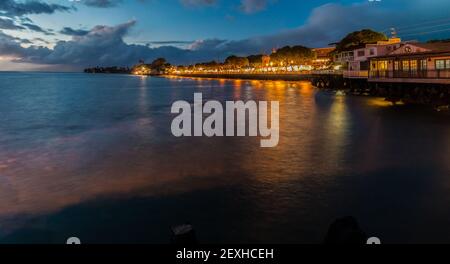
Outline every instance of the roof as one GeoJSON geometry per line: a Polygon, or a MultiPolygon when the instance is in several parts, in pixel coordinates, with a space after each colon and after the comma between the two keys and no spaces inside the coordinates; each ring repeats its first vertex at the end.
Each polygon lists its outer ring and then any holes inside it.
{"type": "Polygon", "coordinates": [[[450,42],[438,42],[434,43],[411,43],[410,45],[416,46],[421,48],[428,49],[431,51],[436,52],[450,52],[450,42]]]}
{"type": "Polygon", "coordinates": [[[450,55],[450,43],[444,43],[438,42],[440,43],[405,43],[403,46],[407,45],[414,46],[421,49],[420,51],[412,52],[409,53],[405,52],[400,52],[399,53],[400,49],[397,49],[388,54],[383,56],[378,56],[374,58],[383,58],[404,57],[408,57],[410,58],[428,56],[446,56],[450,55]]]}
{"type": "Polygon", "coordinates": [[[450,56],[450,51],[443,51],[439,52],[433,51],[430,51],[426,52],[418,52],[414,53],[394,54],[390,54],[383,56],[372,57],[371,59],[376,59],[395,58],[402,58],[406,57],[411,58],[422,58],[425,56],[450,56]]]}

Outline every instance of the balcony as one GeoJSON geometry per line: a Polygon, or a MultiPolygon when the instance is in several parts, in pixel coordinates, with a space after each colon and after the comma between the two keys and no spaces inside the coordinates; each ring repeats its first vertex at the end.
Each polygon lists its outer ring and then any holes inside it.
{"type": "Polygon", "coordinates": [[[367,79],[369,75],[369,74],[368,70],[356,71],[351,71],[347,70],[349,71],[344,71],[343,74],[344,78],[350,78],[363,79],[367,79]]]}
{"type": "Polygon", "coordinates": [[[401,71],[370,71],[369,76],[369,81],[392,82],[400,82],[423,83],[441,83],[450,84],[450,69],[443,70],[429,70],[423,71],[419,70],[401,71]]]}

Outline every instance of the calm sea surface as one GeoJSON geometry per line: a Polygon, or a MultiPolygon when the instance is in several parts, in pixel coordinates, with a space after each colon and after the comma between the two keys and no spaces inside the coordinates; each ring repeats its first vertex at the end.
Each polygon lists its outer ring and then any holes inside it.
{"type": "Polygon", "coordinates": [[[322,242],[330,224],[337,218],[349,215],[356,217],[367,234],[380,237],[384,242],[450,242],[450,115],[425,108],[408,106],[392,106],[377,98],[342,96],[314,89],[306,82],[271,82],[148,78],[119,75],[56,74],[46,73],[0,73],[0,243],[64,243],[68,237],[77,236],[85,243],[166,243],[170,241],[170,226],[190,221],[195,227],[201,243],[277,243],[322,242]],[[258,138],[174,138],[170,131],[172,102],[182,99],[193,102],[193,92],[202,92],[204,100],[276,100],[280,102],[280,142],[278,148],[262,149],[258,138]]]}

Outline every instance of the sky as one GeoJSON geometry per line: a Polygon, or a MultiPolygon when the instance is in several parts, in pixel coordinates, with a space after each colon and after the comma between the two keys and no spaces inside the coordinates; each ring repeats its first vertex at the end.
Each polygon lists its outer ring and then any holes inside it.
{"type": "Polygon", "coordinates": [[[0,0],[0,71],[78,71],[86,67],[105,66],[131,66],[141,60],[149,62],[159,57],[164,57],[173,64],[190,64],[204,61],[223,60],[230,55],[245,55],[268,53],[274,48],[280,48],[287,45],[301,45],[309,47],[325,47],[341,39],[349,32],[369,28],[389,34],[393,26],[402,39],[423,41],[450,38],[450,0],[343,0],[339,1],[319,0],[98,0],[0,0]]]}

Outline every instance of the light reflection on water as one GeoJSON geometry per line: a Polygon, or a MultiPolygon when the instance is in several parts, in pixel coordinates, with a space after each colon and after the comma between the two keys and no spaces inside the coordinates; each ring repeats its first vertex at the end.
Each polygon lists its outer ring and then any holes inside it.
{"type": "MultiPolygon", "coordinates": [[[[33,226],[30,222],[40,222],[39,227],[63,235],[71,221],[63,212],[74,210],[90,220],[87,224],[113,233],[123,222],[118,220],[107,224],[95,222],[100,216],[97,210],[85,212],[77,207],[114,198],[117,206],[98,204],[96,208],[113,218],[122,219],[130,235],[119,242],[166,242],[161,232],[146,240],[141,236],[174,222],[193,221],[203,233],[204,240],[214,242],[320,242],[328,224],[336,218],[348,214],[357,216],[366,228],[393,241],[428,239],[435,238],[445,240],[450,231],[445,224],[430,226],[431,231],[404,238],[411,230],[450,215],[447,208],[450,170],[448,163],[450,122],[447,116],[416,108],[388,106],[379,99],[359,97],[344,97],[315,90],[306,82],[144,78],[131,76],[67,74],[5,74],[0,77],[0,218],[5,234],[33,226]],[[193,102],[193,92],[202,92],[205,100],[275,100],[280,102],[280,142],[277,148],[261,149],[257,138],[173,138],[170,132],[170,107],[174,101],[182,99],[193,102]],[[405,226],[404,219],[423,217],[405,226]],[[135,198],[144,199],[142,203],[128,201],[135,198]],[[146,219],[146,223],[140,223],[138,219],[146,219]],[[127,215],[121,210],[132,210],[127,215]]],[[[105,242],[110,236],[91,238],[93,242],[105,242]]],[[[77,230],[84,233],[88,228],[80,225],[77,230]]]]}

